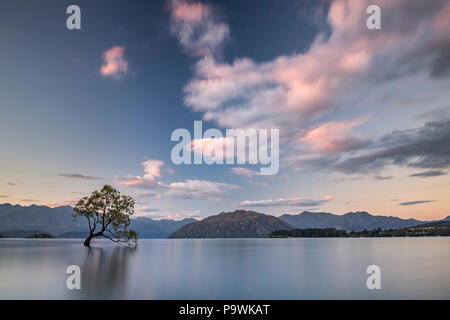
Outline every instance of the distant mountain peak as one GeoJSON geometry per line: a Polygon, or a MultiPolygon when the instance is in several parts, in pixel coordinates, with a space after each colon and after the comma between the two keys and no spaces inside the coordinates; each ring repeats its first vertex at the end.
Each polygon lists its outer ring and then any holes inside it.
{"type": "Polygon", "coordinates": [[[396,217],[380,216],[376,216],[364,211],[349,212],[342,215],[321,212],[319,213],[305,211],[297,215],[284,215],[280,216],[281,219],[299,229],[314,228],[329,228],[344,229],[348,231],[360,231],[364,229],[372,230],[377,228],[386,229],[396,229],[413,226],[422,222],[414,219],[403,219],[396,217]]]}
{"type": "Polygon", "coordinates": [[[271,231],[290,229],[294,227],[279,218],[273,216],[252,211],[242,210],[236,210],[232,212],[222,212],[216,215],[210,216],[202,220],[185,225],[171,235],[170,238],[249,238],[262,237],[268,235],[271,231]]]}

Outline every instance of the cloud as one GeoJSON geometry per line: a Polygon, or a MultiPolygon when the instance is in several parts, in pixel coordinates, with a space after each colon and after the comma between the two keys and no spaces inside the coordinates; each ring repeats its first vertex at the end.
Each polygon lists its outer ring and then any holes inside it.
{"type": "Polygon", "coordinates": [[[128,72],[128,63],[124,57],[125,47],[121,46],[115,46],[103,52],[102,56],[103,60],[103,64],[100,69],[101,74],[106,77],[110,77],[119,78],[124,75],[128,72]]]}
{"type": "Polygon", "coordinates": [[[247,200],[240,203],[239,205],[243,207],[280,207],[284,206],[295,207],[316,207],[321,205],[332,200],[331,196],[328,196],[324,199],[318,200],[314,200],[301,198],[297,198],[283,199],[284,198],[277,199],[259,200],[255,201],[247,200]]]}
{"type": "Polygon", "coordinates": [[[161,177],[161,169],[166,164],[162,161],[158,160],[148,160],[141,163],[144,168],[145,175],[141,176],[137,176],[119,177],[114,179],[116,184],[121,186],[136,187],[145,189],[164,188],[165,186],[161,183],[155,180],[161,177]]]}
{"type": "Polygon", "coordinates": [[[251,170],[246,168],[240,167],[236,167],[230,169],[231,172],[236,175],[246,177],[244,178],[250,179],[256,176],[260,175],[260,173],[259,171],[251,170]]]}
{"type": "Polygon", "coordinates": [[[157,180],[146,179],[142,177],[138,176],[130,176],[126,177],[114,178],[115,183],[121,186],[134,187],[136,187],[144,189],[149,189],[162,188],[165,186],[159,182],[155,181],[157,180]]]}
{"type": "Polygon", "coordinates": [[[450,105],[446,105],[448,106],[432,109],[433,110],[428,110],[418,115],[416,118],[421,119],[433,120],[436,121],[436,120],[449,119],[450,117],[450,105]]]}
{"type": "Polygon", "coordinates": [[[16,186],[18,184],[14,182],[7,182],[8,185],[12,186],[16,186]]]}
{"type": "Polygon", "coordinates": [[[8,198],[8,196],[2,195],[0,195],[0,198],[8,198]]]}
{"type": "Polygon", "coordinates": [[[421,172],[419,173],[411,174],[410,177],[418,177],[425,178],[429,177],[442,176],[447,174],[448,173],[440,170],[430,170],[428,171],[421,172]]]}
{"type": "Polygon", "coordinates": [[[351,131],[351,129],[361,124],[364,120],[355,120],[351,121],[332,121],[321,124],[311,129],[301,133],[298,138],[298,141],[305,142],[317,151],[329,153],[337,153],[361,148],[370,144],[370,140],[365,140],[357,137],[351,131]]]}
{"type": "Polygon", "coordinates": [[[171,18],[171,22],[170,29],[172,34],[175,35],[182,47],[189,53],[195,56],[211,56],[217,54],[223,46],[224,42],[229,36],[229,26],[225,23],[217,22],[217,14],[211,5],[199,2],[194,2],[186,0],[174,0],[170,2],[171,18]]]}
{"type": "Polygon", "coordinates": [[[88,176],[80,174],[72,173],[73,174],[60,173],[56,175],[63,177],[76,179],[89,180],[96,180],[100,179],[98,177],[88,176]]]}
{"type": "Polygon", "coordinates": [[[450,166],[450,150],[448,147],[450,144],[450,120],[445,120],[441,121],[429,122],[422,127],[414,129],[395,131],[381,138],[377,143],[374,150],[370,150],[365,154],[343,160],[333,165],[334,169],[346,173],[371,172],[379,170],[389,165],[403,166],[416,168],[437,169],[443,169],[450,166]]]}
{"type": "Polygon", "coordinates": [[[52,208],[64,206],[73,206],[79,201],[77,200],[68,200],[66,201],[56,202],[52,203],[48,203],[44,204],[44,205],[52,208]]]}
{"type": "Polygon", "coordinates": [[[23,198],[18,200],[21,202],[42,202],[39,200],[31,199],[27,198],[23,198]]]}
{"type": "Polygon", "coordinates": [[[158,212],[162,209],[156,208],[144,208],[140,209],[137,211],[149,213],[154,212],[158,212]]]}
{"type": "MultiPolygon", "coordinates": [[[[415,0],[378,0],[382,13],[382,31],[375,31],[366,29],[367,8],[371,1],[361,0],[357,1],[335,0],[330,3],[327,15],[328,26],[323,26],[322,30],[306,51],[289,55],[280,55],[271,60],[258,62],[246,57],[238,57],[230,62],[224,62],[212,54],[205,54],[203,50],[194,66],[194,74],[184,88],[184,103],[186,107],[203,114],[203,120],[212,122],[223,128],[280,128],[280,137],[283,141],[281,148],[288,151],[280,153],[285,157],[283,164],[304,163],[302,157],[311,152],[309,161],[323,161],[332,154],[340,155],[366,148],[372,143],[353,131],[362,121],[329,121],[329,116],[360,106],[371,113],[385,105],[395,104],[397,97],[382,102],[367,100],[369,91],[382,96],[385,90],[395,88],[397,92],[410,92],[404,81],[413,75],[428,84],[447,75],[450,70],[450,36],[447,15],[449,4],[447,0],[436,0],[431,3],[415,0]]],[[[179,4],[188,3],[177,15],[172,9],[172,23],[179,21],[174,33],[188,46],[203,47],[188,39],[195,33],[193,27],[208,18],[211,7],[207,5],[194,5],[190,2],[173,2],[179,4]]]]}
{"type": "Polygon", "coordinates": [[[375,175],[374,178],[375,180],[380,181],[384,180],[388,180],[392,179],[392,176],[387,176],[375,175]]]}
{"type": "Polygon", "coordinates": [[[225,183],[215,182],[203,180],[187,180],[183,182],[175,182],[169,184],[169,189],[164,195],[164,197],[173,198],[193,199],[220,200],[226,197],[226,192],[237,188],[237,186],[225,183]]]}
{"type": "Polygon", "coordinates": [[[162,193],[160,192],[152,191],[150,192],[146,192],[138,194],[135,198],[138,199],[138,202],[143,202],[149,199],[152,199],[157,200],[162,199],[162,193]]]}
{"type": "Polygon", "coordinates": [[[174,172],[170,169],[165,167],[165,162],[158,160],[148,160],[142,163],[145,172],[144,176],[115,177],[115,183],[121,186],[141,188],[142,189],[158,189],[161,191],[147,192],[138,196],[141,199],[149,198],[154,199],[166,199],[175,198],[190,199],[213,200],[220,200],[226,197],[227,192],[238,187],[225,183],[202,180],[197,180],[193,179],[177,182],[173,182],[167,184],[157,180],[161,175],[162,171],[174,172]]]}
{"type": "MultiPolygon", "coordinates": [[[[166,211],[156,214],[149,215],[145,215],[146,218],[149,218],[157,220],[161,219],[182,220],[187,218],[200,219],[201,217],[199,210],[192,210],[180,209],[182,210],[172,211],[170,210],[166,211]]],[[[136,210],[139,211],[141,210],[136,210]]]]}
{"type": "Polygon", "coordinates": [[[407,206],[413,205],[426,203],[433,202],[433,200],[423,200],[421,201],[417,201],[403,202],[398,205],[407,206]]]}
{"type": "Polygon", "coordinates": [[[233,150],[236,143],[236,137],[231,137],[226,136],[224,137],[216,137],[208,138],[192,139],[191,143],[187,145],[187,150],[194,153],[201,154],[205,157],[210,157],[214,160],[216,156],[215,151],[220,150],[222,151],[222,155],[217,155],[218,159],[222,159],[226,160],[229,159],[233,160],[235,156],[230,156],[226,154],[227,146],[232,146],[233,150]]]}

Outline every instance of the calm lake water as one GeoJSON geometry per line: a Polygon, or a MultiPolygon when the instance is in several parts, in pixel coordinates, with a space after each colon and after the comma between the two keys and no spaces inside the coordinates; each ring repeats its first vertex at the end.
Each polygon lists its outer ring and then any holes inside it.
{"type": "Polygon", "coordinates": [[[327,239],[158,239],[140,240],[137,248],[118,246],[108,240],[94,240],[92,249],[84,248],[80,239],[0,239],[0,299],[7,299],[450,299],[450,237],[435,238],[327,239]],[[81,269],[81,290],[67,290],[66,285],[66,268],[70,265],[78,265],[81,269]],[[368,290],[366,286],[366,267],[374,264],[381,268],[381,290],[368,290]]]}

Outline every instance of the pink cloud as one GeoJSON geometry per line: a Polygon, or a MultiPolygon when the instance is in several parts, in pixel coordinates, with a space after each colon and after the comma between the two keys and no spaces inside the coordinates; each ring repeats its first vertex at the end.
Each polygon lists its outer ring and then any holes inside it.
{"type": "Polygon", "coordinates": [[[156,177],[160,177],[161,175],[161,168],[165,165],[163,161],[157,160],[148,160],[144,162],[141,164],[145,167],[144,168],[145,173],[144,178],[150,179],[154,179],[156,177]]]}
{"type": "Polygon", "coordinates": [[[271,61],[260,63],[256,63],[247,58],[236,59],[232,64],[218,63],[215,59],[208,57],[196,62],[195,76],[185,87],[185,104],[195,110],[205,112],[205,119],[213,121],[225,126],[233,125],[258,127],[265,121],[273,123],[298,123],[298,119],[310,118],[324,111],[336,109],[338,102],[333,100],[339,97],[340,91],[349,89],[351,84],[357,85],[360,78],[366,75],[375,56],[399,48],[402,42],[414,41],[414,33],[405,39],[403,30],[399,28],[379,33],[368,33],[365,27],[366,9],[367,5],[366,1],[334,1],[330,8],[328,19],[334,30],[327,40],[320,34],[307,52],[290,56],[281,56],[271,61]],[[238,98],[244,102],[228,104],[238,98]]]}
{"type": "Polygon", "coordinates": [[[446,4],[435,17],[433,21],[433,28],[434,26],[436,32],[436,36],[438,40],[448,40],[450,37],[450,1],[446,3],[446,4]]]}
{"type": "Polygon", "coordinates": [[[128,71],[128,63],[125,59],[124,55],[125,47],[121,46],[115,46],[103,52],[102,56],[103,60],[103,64],[100,69],[100,73],[104,76],[110,76],[117,77],[126,74],[128,71]]]}
{"type": "Polygon", "coordinates": [[[229,144],[234,147],[235,143],[235,137],[213,137],[210,138],[193,139],[189,145],[187,146],[187,150],[198,154],[202,154],[206,157],[210,157],[214,159],[216,156],[220,159],[225,159],[229,158],[233,159],[236,155],[228,156],[226,151],[229,144]],[[216,154],[216,150],[221,150],[222,154],[216,154]]]}
{"type": "Polygon", "coordinates": [[[347,151],[358,148],[367,143],[358,137],[352,132],[352,128],[360,125],[365,120],[354,120],[352,121],[332,121],[321,124],[303,133],[299,136],[298,141],[307,143],[317,151],[332,153],[347,151]]]}
{"type": "Polygon", "coordinates": [[[145,197],[155,199],[173,198],[194,199],[213,200],[217,201],[226,197],[227,192],[238,187],[226,183],[203,180],[188,179],[184,181],[174,182],[167,184],[157,180],[161,177],[161,171],[173,173],[171,169],[165,167],[165,162],[158,160],[147,160],[142,163],[145,174],[142,176],[137,176],[117,177],[114,179],[116,184],[127,187],[134,187],[144,189],[158,189],[159,192],[152,192],[142,195],[145,197]]]}
{"type": "Polygon", "coordinates": [[[396,80],[406,76],[414,70],[416,76],[420,75],[424,81],[429,81],[429,74],[437,76],[445,72],[445,63],[450,41],[448,12],[450,8],[446,0],[437,0],[431,4],[413,0],[382,0],[377,2],[382,11],[382,30],[370,30],[366,28],[367,8],[371,0],[334,0],[330,5],[327,17],[331,30],[330,34],[319,33],[307,51],[290,55],[281,55],[266,62],[256,62],[246,57],[237,58],[230,63],[221,62],[212,55],[202,55],[195,65],[193,78],[184,87],[184,103],[188,107],[203,114],[203,120],[211,121],[225,128],[280,128],[280,137],[286,141],[303,143],[319,152],[336,153],[350,151],[365,144],[350,131],[355,126],[350,122],[323,124],[327,115],[362,104],[372,108],[382,108],[381,104],[367,103],[368,91],[378,92],[389,87],[389,80],[396,80]]]}
{"type": "Polygon", "coordinates": [[[235,168],[231,168],[230,170],[233,174],[245,177],[245,178],[250,179],[256,176],[260,175],[259,171],[252,170],[245,168],[241,167],[237,167],[235,168]]]}
{"type": "Polygon", "coordinates": [[[131,176],[125,177],[115,178],[115,183],[122,186],[132,187],[136,187],[149,189],[156,188],[161,188],[165,186],[155,179],[161,177],[161,170],[165,165],[163,161],[157,160],[148,160],[141,163],[144,168],[145,175],[141,176],[131,176]]]}
{"type": "Polygon", "coordinates": [[[195,56],[211,56],[218,52],[229,35],[229,27],[227,24],[218,22],[214,13],[213,6],[199,2],[194,2],[187,0],[174,0],[170,2],[171,6],[171,31],[177,38],[182,47],[191,54],[195,56]]]}
{"type": "Polygon", "coordinates": [[[79,201],[77,200],[68,200],[66,201],[56,202],[52,203],[48,203],[44,204],[44,205],[52,208],[64,206],[73,206],[79,201]]]}
{"type": "Polygon", "coordinates": [[[184,21],[194,23],[199,22],[206,16],[210,15],[210,8],[206,5],[200,2],[194,3],[190,3],[182,1],[173,1],[172,5],[172,18],[179,21],[184,21]]]}

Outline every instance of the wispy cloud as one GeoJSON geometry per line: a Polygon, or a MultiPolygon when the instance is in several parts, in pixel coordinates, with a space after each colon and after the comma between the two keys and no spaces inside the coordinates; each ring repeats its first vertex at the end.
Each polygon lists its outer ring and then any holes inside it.
{"type": "Polygon", "coordinates": [[[419,177],[424,178],[440,176],[447,175],[447,172],[446,172],[439,170],[428,170],[430,171],[426,171],[418,173],[411,174],[410,177],[419,177]]]}
{"type": "Polygon", "coordinates": [[[346,121],[330,121],[319,125],[313,128],[300,133],[298,137],[298,141],[307,143],[314,149],[321,152],[332,153],[337,153],[361,148],[370,144],[370,141],[357,137],[353,131],[352,133],[352,128],[357,127],[365,121],[361,119],[360,120],[346,121]]]}
{"type": "Polygon", "coordinates": [[[375,175],[374,178],[374,180],[380,181],[387,180],[391,180],[392,178],[392,176],[385,176],[379,175],[375,175]]]}
{"type": "Polygon", "coordinates": [[[170,2],[171,16],[171,33],[176,36],[182,47],[189,53],[195,56],[211,56],[218,53],[229,35],[229,28],[228,24],[219,22],[217,13],[211,5],[200,2],[195,2],[187,0],[174,0],[170,2]]]}
{"type": "Polygon", "coordinates": [[[250,179],[261,174],[260,173],[259,171],[252,170],[245,168],[241,167],[237,167],[235,168],[231,168],[230,171],[234,174],[240,176],[242,176],[248,179],[250,179]]]}
{"type": "Polygon", "coordinates": [[[175,182],[168,185],[169,189],[164,195],[164,197],[172,198],[195,199],[201,200],[202,199],[209,200],[213,200],[217,201],[225,198],[228,191],[235,189],[238,187],[227,183],[216,182],[203,180],[187,180],[182,182],[175,182]]]}
{"type": "Polygon", "coordinates": [[[415,201],[403,202],[398,205],[404,206],[407,206],[421,204],[433,202],[435,200],[423,200],[419,201],[415,201]]]}
{"type": "Polygon", "coordinates": [[[42,201],[38,200],[27,198],[23,198],[18,200],[21,202],[40,202],[42,201]]]}
{"type": "MultiPolygon", "coordinates": [[[[144,217],[153,219],[157,220],[164,219],[178,220],[182,220],[187,218],[200,219],[201,217],[199,210],[190,210],[183,209],[179,210],[161,210],[162,212],[154,214],[146,215],[144,217]]],[[[137,210],[138,212],[141,210],[137,210]]]]}
{"type": "Polygon", "coordinates": [[[415,129],[396,131],[381,138],[375,146],[376,148],[370,150],[365,154],[345,159],[333,165],[334,169],[347,173],[366,172],[372,172],[383,168],[389,165],[396,165],[417,168],[442,169],[450,166],[450,150],[448,147],[450,144],[450,120],[444,120],[426,123],[423,127],[415,129]]]}
{"type": "Polygon", "coordinates": [[[17,183],[13,182],[8,182],[6,183],[10,186],[14,186],[19,185],[17,183]]]}
{"type": "Polygon", "coordinates": [[[220,200],[226,197],[228,191],[238,188],[236,186],[226,183],[203,180],[190,179],[178,182],[164,183],[156,179],[161,177],[161,172],[165,170],[174,173],[171,169],[165,167],[165,162],[158,160],[148,160],[142,163],[145,172],[145,176],[132,176],[115,178],[115,182],[119,185],[144,189],[158,189],[158,191],[148,192],[140,196],[155,199],[177,198],[188,199],[213,200],[220,200]]]}
{"type": "Polygon", "coordinates": [[[125,47],[121,46],[115,46],[103,52],[102,56],[103,64],[100,69],[101,74],[106,77],[110,77],[119,78],[124,75],[128,72],[128,63],[124,56],[125,47]]]}
{"type": "Polygon", "coordinates": [[[56,175],[62,177],[74,179],[89,180],[97,180],[101,178],[91,176],[83,175],[84,174],[70,173],[60,173],[56,175]]]}
{"type": "Polygon", "coordinates": [[[157,212],[158,212],[162,209],[156,208],[142,208],[137,211],[148,213],[157,212]]]}
{"type": "Polygon", "coordinates": [[[8,198],[8,196],[2,195],[0,195],[0,198],[8,198]]]}
{"type": "Polygon", "coordinates": [[[241,202],[239,205],[243,207],[281,207],[285,206],[294,207],[316,207],[321,205],[332,200],[332,197],[328,196],[323,199],[317,200],[298,198],[283,199],[283,198],[278,199],[258,200],[254,201],[248,200],[241,202]]]}
{"type": "Polygon", "coordinates": [[[77,200],[69,200],[65,201],[49,203],[45,203],[44,205],[52,208],[64,206],[73,206],[79,201],[77,200]]]}

